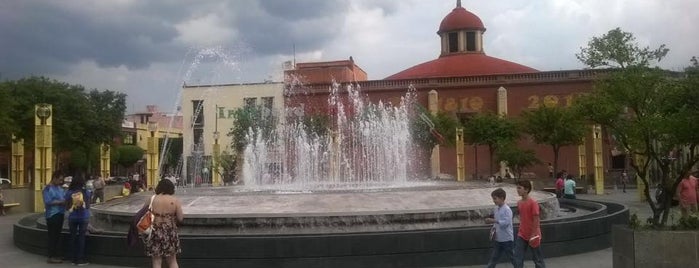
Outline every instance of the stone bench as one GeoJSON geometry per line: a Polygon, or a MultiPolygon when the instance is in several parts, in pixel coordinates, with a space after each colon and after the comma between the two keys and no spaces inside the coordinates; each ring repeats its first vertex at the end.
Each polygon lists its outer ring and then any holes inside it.
{"type": "Polygon", "coordinates": [[[3,211],[7,211],[13,207],[20,206],[20,203],[4,203],[3,206],[3,211]]]}

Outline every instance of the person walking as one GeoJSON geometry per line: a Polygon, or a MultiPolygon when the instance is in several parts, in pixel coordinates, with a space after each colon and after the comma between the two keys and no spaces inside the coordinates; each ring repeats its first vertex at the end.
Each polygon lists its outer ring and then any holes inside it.
{"type": "Polygon", "coordinates": [[[576,199],[576,183],[574,180],[572,175],[568,175],[566,178],[564,186],[564,193],[563,197],[569,199],[576,199]]]}
{"type": "Polygon", "coordinates": [[[564,186],[564,180],[563,175],[560,171],[555,182],[555,189],[557,198],[561,198],[563,196],[564,186]]]}
{"type": "Polygon", "coordinates": [[[53,175],[50,185],[45,186],[42,191],[42,195],[45,208],[45,216],[48,238],[48,258],[47,263],[62,263],[61,252],[59,249],[61,232],[63,226],[65,210],[65,193],[62,187],[64,177],[58,173],[53,175]]]}
{"type": "Polygon", "coordinates": [[[697,212],[699,192],[699,183],[697,182],[697,178],[691,175],[687,175],[681,180],[679,184],[676,192],[678,193],[681,212],[681,216],[683,219],[688,217],[689,213],[695,213],[697,212]]]}
{"type": "MultiPolygon", "coordinates": [[[[175,191],[175,185],[169,180],[164,179],[159,181],[155,189],[155,196],[152,202],[151,211],[154,215],[153,228],[152,232],[149,237],[143,237],[144,247],[146,255],[151,257],[152,261],[152,267],[157,268],[162,267],[163,259],[167,263],[167,267],[174,268],[178,267],[176,255],[181,253],[180,243],[178,233],[177,224],[183,222],[183,215],[181,203],[174,195],[175,191]]],[[[145,206],[150,205],[150,198],[148,198],[145,206]]]]}
{"type": "Polygon", "coordinates": [[[104,195],[104,189],[106,185],[105,179],[100,176],[97,175],[93,177],[95,178],[93,181],[94,192],[92,198],[91,203],[97,203],[98,198],[100,202],[105,202],[104,195]]]}
{"type": "Polygon", "coordinates": [[[528,249],[531,249],[534,263],[536,268],[545,268],[545,264],[541,250],[540,244],[542,239],[540,227],[540,212],[538,203],[533,198],[529,196],[532,188],[532,183],[528,180],[522,180],[517,183],[517,192],[521,199],[518,203],[518,207],[520,222],[517,235],[515,242],[514,257],[514,268],[520,268],[524,267],[524,255],[528,249]]]}
{"type": "Polygon", "coordinates": [[[493,224],[491,231],[491,240],[494,240],[493,251],[489,262],[487,266],[489,268],[495,267],[500,257],[504,253],[509,258],[510,262],[514,265],[513,251],[514,241],[512,219],[512,212],[510,208],[506,203],[506,192],[501,188],[496,188],[491,194],[492,199],[496,207],[494,210],[493,218],[486,218],[485,222],[489,224],[493,224]]]}
{"type": "Polygon", "coordinates": [[[71,258],[74,265],[83,266],[89,264],[85,257],[85,239],[88,227],[90,214],[89,210],[91,197],[90,192],[85,189],[85,180],[83,175],[73,177],[64,197],[66,201],[66,208],[69,212],[68,219],[70,235],[70,240],[71,258]]]}

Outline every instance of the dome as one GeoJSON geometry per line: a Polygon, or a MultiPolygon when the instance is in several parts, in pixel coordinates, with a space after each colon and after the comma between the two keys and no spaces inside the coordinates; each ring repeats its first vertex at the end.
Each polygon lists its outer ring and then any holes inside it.
{"type": "Polygon", "coordinates": [[[445,16],[440,25],[438,33],[444,32],[464,29],[477,30],[485,31],[485,28],[480,18],[474,14],[468,11],[460,5],[460,1],[454,9],[446,16],[445,16]]]}
{"type": "Polygon", "coordinates": [[[456,54],[439,58],[434,60],[419,64],[385,78],[385,80],[416,79],[424,78],[451,77],[503,74],[528,73],[534,73],[539,71],[530,67],[493,57],[488,56],[482,53],[466,53],[462,54],[456,54]]]}

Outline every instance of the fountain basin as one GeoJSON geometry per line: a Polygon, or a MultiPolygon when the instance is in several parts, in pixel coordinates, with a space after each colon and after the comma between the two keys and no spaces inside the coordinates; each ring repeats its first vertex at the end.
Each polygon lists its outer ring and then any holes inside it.
{"type": "MultiPolygon", "coordinates": [[[[410,267],[436,267],[483,264],[487,261],[491,247],[488,237],[489,226],[482,223],[481,217],[494,206],[489,204],[491,188],[478,190],[440,185],[417,190],[397,189],[376,194],[341,192],[314,193],[311,199],[321,204],[309,204],[303,194],[287,194],[277,197],[270,197],[271,193],[258,193],[246,192],[239,195],[254,200],[292,201],[315,207],[315,210],[289,210],[284,213],[316,221],[347,217],[387,216],[406,217],[411,220],[391,219],[391,223],[365,222],[341,226],[293,224],[291,216],[261,209],[267,205],[278,203],[259,203],[258,211],[241,211],[243,204],[232,206],[220,204],[201,207],[198,213],[194,208],[203,200],[224,200],[224,194],[235,189],[202,189],[206,191],[221,192],[221,196],[214,195],[200,200],[194,192],[178,190],[177,196],[190,206],[184,210],[187,217],[194,220],[182,226],[181,239],[183,253],[177,257],[183,267],[410,267]],[[283,230],[273,230],[272,225],[260,224],[217,222],[232,216],[253,221],[261,218],[274,221],[281,218],[283,230]],[[332,206],[345,198],[346,194],[355,195],[366,204],[332,206]],[[482,211],[471,221],[459,213],[459,208],[467,208],[471,211],[482,211]],[[369,197],[381,198],[394,206],[380,210],[380,205],[370,201],[369,197]],[[406,195],[419,202],[410,203],[402,199],[406,195]],[[461,200],[472,200],[471,206],[465,206],[461,200]],[[470,198],[464,197],[465,192],[471,194],[470,198]],[[430,218],[422,214],[440,216],[430,218]],[[443,216],[452,213],[453,218],[443,216]]],[[[629,211],[624,205],[580,200],[557,200],[567,213],[542,220],[543,252],[548,258],[609,248],[610,244],[611,225],[627,223],[629,211]]],[[[143,194],[122,200],[108,202],[102,206],[95,206],[95,217],[111,217],[113,227],[100,234],[89,235],[87,239],[87,254],[90,262],[144,267],[150,264],[141,247],[131,248],[126,247],[126,227],[119,221],[130,219],[127,207],[135,209],[144,203],[148,195],[143,194]]],[[[46,252],[46,234],[41,214],[35,214],[20,220],[14,227],[14,240],[16,247],[42,255],[46,252]]],[[[547,200],[548,193],[533,192],[543,200],[547,200]]],[[[508,200],[515,200],[513,194],[508,190],[508,200]]],[[[63,231],[63,241],[67,241],[67,232],[63,231]]]]}

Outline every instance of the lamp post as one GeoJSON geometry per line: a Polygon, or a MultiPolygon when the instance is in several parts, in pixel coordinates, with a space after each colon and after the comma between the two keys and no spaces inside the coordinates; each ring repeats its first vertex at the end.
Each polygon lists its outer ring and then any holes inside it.
{"type": "Polygon", "coordinates": [[[158,146],[156,136],[155,134],[158,128],[158,122],[149,121],[147,127],[150,135],[148,139],[148,149],[147,147],[148,155],[147,163],[148,169],[148,176],[147,181],[148,187],[152,187],[154,188],[158,180],[158,146]]]}
{"type": "Polygon", "coordinates": [[[220,133],[218,131],[214,131],[213,134],[214,141],[213,148],[213,152],[212,175],[212,182],[213,186],[219,186],[222,184],[220,170],[219,171],[220,161],[220,145],[218,142],[219,137],[220,133]]]}

